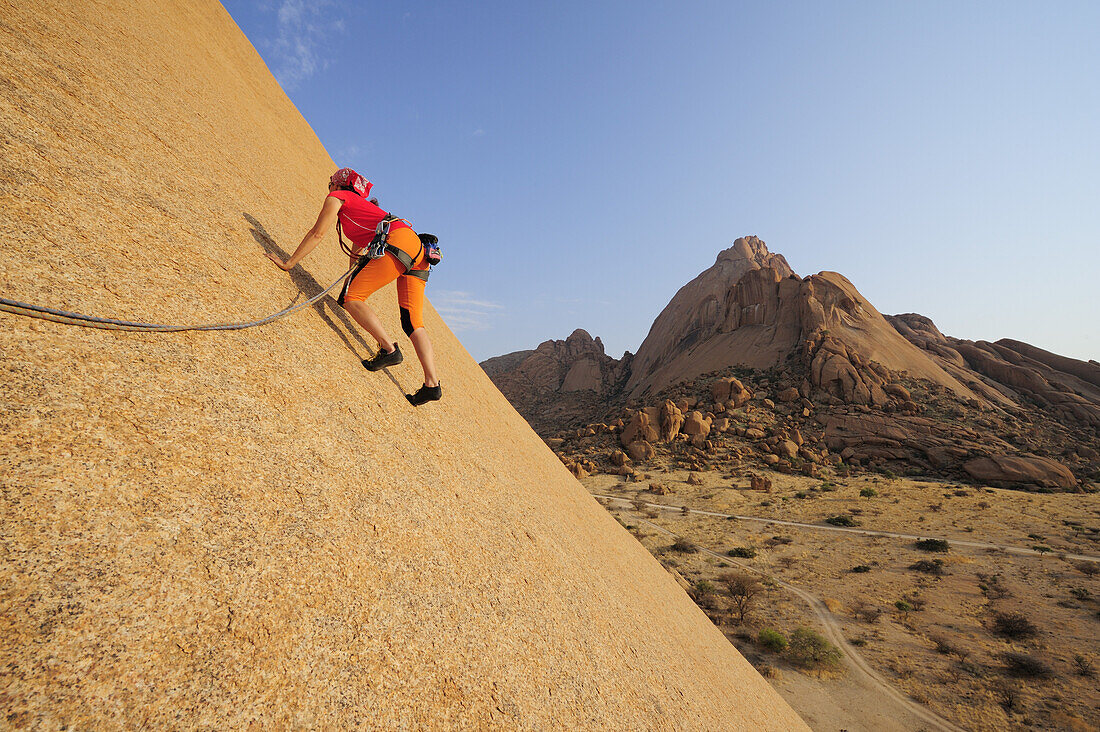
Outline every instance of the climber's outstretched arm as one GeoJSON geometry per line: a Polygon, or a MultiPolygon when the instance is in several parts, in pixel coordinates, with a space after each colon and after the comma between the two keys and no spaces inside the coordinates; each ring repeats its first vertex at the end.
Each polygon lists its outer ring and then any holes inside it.
{"type": "Polygon", "coordinates": [[[290,258],[285,263],[274,253],[267,253],[267,257],[283,270],[288,271],[292,269],[312,251],[321,241],[325,233],[335,223],[342,203],[340,199],[333,197],[327,197],[315,224],[307,233],[290,258]]]}

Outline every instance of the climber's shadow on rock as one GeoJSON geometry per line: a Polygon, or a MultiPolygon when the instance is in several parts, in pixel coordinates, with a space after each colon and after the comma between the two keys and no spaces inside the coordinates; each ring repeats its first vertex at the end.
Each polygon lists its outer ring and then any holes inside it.
{"type": "MultiPolygon", "coordinates": [[[[324,322],[337,334],[347,347],[358,357],[359,353],[352,338],[373,357],[375,351],[363,337],[357,324],[338,303],[335,297],[329,294],[311,306],[324,322]]],[[[266,253],[274,253],[285,261],[291,255],[281,248],[268,233],[263,225],[246,211],[243,216],[251,227],[250,231],[253,237],[266,253]]],[[[312,298],[324,290],[325,286],[320,283],[309,273],[299,266],[288,272],[292,282],[306,299],[312,298]]],[[[391,381],[400,389],[400,385],[392,375],[386,372],[391,381]]]]}

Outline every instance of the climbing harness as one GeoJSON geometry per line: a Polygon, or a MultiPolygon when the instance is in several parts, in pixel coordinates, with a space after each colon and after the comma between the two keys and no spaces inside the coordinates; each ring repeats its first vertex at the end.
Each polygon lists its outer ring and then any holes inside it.
{"type": "MultiPolygon", "coordinates": [[[[349,287],[357,274],[371,261],[382,257],[387,253],[392,254],[404,268],[404,275],[427,281],[430,273],[430,268],[422,270],[413,269],[414,264],[427,249],[425,259],[432,267],[442,261],[438,243],[438,238],[431,234],[418,234],[422,246],[415,256],[411,256],[403,250],[388,243],[392,221],[402,220],[412,229],[411,223],[405,219],[388,215],[376,226],[374,238],[364,250],[358,253],[347,243],[343,240],[341,222],[337,219],[336,228],[341,249],[350,257],[357,258],[345,281],[337,301],[343,307],[349,287]]],[[[346,214],[344,214],[353,223],[362,228],[366,228],[346,214]]]]}
{"type": "Polygon", "coordinates": [[[20,302],[5,298],[0,298],[0,311],[72,325],[104,329],[130,331],[162,332],[237,330],[263,325],[314,304],[345,280],[356,269],[353,267],[319,294],[308,300],[255,321],[240,323],[226,323],[186,325],[152,324],[97,317],[20,302]]]}
{"type": "MultiPolygon", "coordinates": [[[[388,243],[388,239],[393,221],[402,221],[412,229],[411,223],[407,219],[389,216],[376,225],[374,237],[368,246],[358,254],[343,240],[341,223],[338,218],[336,226],[341,249],[351,257],[360,257],[360,265],[355,273],[371,260],[380,258],[387,253],[392,254],[405,269],[405,275],[427,281],[431,270],[414,270],[413,266],[423,253],[426,243],[428,247],[427,260],[432,267],[442,261],[438,243],[438,238],[430,234],[418,235],[422,247],[414,257],[403,250],[388,243]]],[[[345,215],[353,223],[362,228],[366,228],[349,216],[345,215]]]]}

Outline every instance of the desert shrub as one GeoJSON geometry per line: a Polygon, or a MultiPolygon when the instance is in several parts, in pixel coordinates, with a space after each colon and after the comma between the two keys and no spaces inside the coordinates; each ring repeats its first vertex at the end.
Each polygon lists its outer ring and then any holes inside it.
{"type": "Polygon", "coordinates": [[[859,620],[868,623],[873,623],[877,621],[882,614],[882,609],[869,603],[867,600],[860,598],[851,603],[852,614],[859,620]]]}
{"type": "Polygon", "coordinates": [[[1019,699],[1019,689],[1012,684],[1005,682],[996,685],[995,690],[997,697],[999,703],[1005,711],[1011,711],[1016,707],[1019,699]]]}
{"type": "Polygon", "coordinates": [[[727,552],[728,556],[738,558],[753,558],[758,555],[754,547],[735,547],[727,552]]]}
{"type": "Polygon", "coordinates": [[[694,553],[699,551],[699,549],[691,540],[684,538],[679,538],[675,543],[671,545],[671,550],[683,553],[694,553]]]}
{"type": "Polygon", "coordinates": [[[1077,570],[1090,577],[1100,574],[1100,564],[1093,562],[1083,561],[1077,563],[1074,565],[1077,570]]]}
{"type": "Polygon", "coordinates": [[[943,560],[938,558],[933,560],[920,560],[910,566],[909,569],[936,576],[942,576],[946,574],[943,560]]]}
{"type": "Polygon", "coordinates": [[[856,526],[857,524],[856,520],[850,516],[846,515],[839,515],[831,517],[825,519],[825,522],[831,525],[837,526],[848,527],[856,526]]]}
{"type": "Polygon", "coordinates": [[[792,635],[788,649],[788,655],[793,662],[804,666],[813,667],[834,666],[840,662],[842,655],[839,649],[820,634],[809,628],[798,628],[792,635]]]}
{"type": "Polygon", "coordinates": [[[852,568],[851,572],[856,573],[866,573],[871,571],[871,567],[867,565],[857,565],[852,568]]]}
{"type": "Polygon", "coordinates": [[[1003,599],[1012,595],[1003,582],[1003,577],[999,574],[992,574],[978,573],[977,577],[979,581],[979,589],[990,599],[1003,599]]]}
{"type": "Polygon", "coordinates": [[[867,645],[867,639],[860,637],[847,639],[851,645],[858,647],[863,647],[867,645]]]}
{"type": "Polygon", "coordinates": [[[1015,675],[1036,678],[1048,678],[1054,675],[1053,669],[1045,662],[1032,656],[1022,653],[1009,651],[1003,653],[1002,657],[1008,670],[1015,675]]]}
{"type": "Polygon", "coordinates": [[[949,541],[940,539],[921,539],[914,543],[915,547],[924,551],[944,553],[949,552],[949,541]]]}
{"type": "Polygon", "coordinates": [[[756,667],[756,669],[764,678],[775,679],[781,678],[781,674],[779,670],[768,664],[762,664],[756,667]]]}
{"type": "Polygon", "coordinates": [[[993,631],[999,635],[1013,639],[1030,637],[1038,634],[1038,628],[1022,614],[1016,613],[995,613],[993,620],[993,631]]]}
{"type": "Polygon", "coordinates": [[[767,649],[776,653],[781,653],[788,647],[789,643],[786,637],[778,631],[770,628],[766,628],[760,631],[758,638],[759,643],[767,649]]]}
{"type": "Polygon", "coordinates": [[[1044,555],[1052,551],[1051,547],[1044,545],[1034,545],[1030,548],[1035,551],[1039,553],[1040,555],[1044,555]]]}
{"type": "Polygon", "coordinates": [[[936,652],[945,655],[951,655],[956,653],[957,648],[946,639],[942,637],[937,636],[931,638],[936,647],[936,652]]]}
{"type": "Polygon", "coordinates": [[[771,546],[787,545],[792,543],[793,539],[789,537],[776,535],[768,539],[764,542],[771,546]]]}
{"type": "Polygon", "coordinates": [[[714,594],[718,591],[716,587],[712,582],[705,580],[701,580],[695,583],[694,587],[697,593],[701,595],[707,595],[714,594]]]}
{"type": "Polygon", "coordinates": [[[811,495],[806,491],[800,490],[795,493],[794,496],[799,499],[806,499],[811,495]]]}
{"type": "Polygon", "coordinates": [[[1090,677],[1093,675],[1093,659],[1078,653],[1074,655],[1074,669],[1077,674],[1081,676],[1090,677]]]}
{"type": "Polygon", "coordinates": [[[867,487],[860,490],[860,496],[869,498],[874,497],[878,495],[877,491],[873,488],[867,487]]]}
{"type": "Polygon", "coordinates": [[[902,613],[907,613],[912,611],[913,607],[910,603],[905,600],[899,600],[894,603],[897,610],[902,613]]]}
{"type": "Polygon", "coordinates": [[[1077,599],[1082,601],[1086,601],[1091,597],[1091,593],[1087,588],[1081,587],[1077,587],[1070,590],[1071,594],[1077,599]]]}

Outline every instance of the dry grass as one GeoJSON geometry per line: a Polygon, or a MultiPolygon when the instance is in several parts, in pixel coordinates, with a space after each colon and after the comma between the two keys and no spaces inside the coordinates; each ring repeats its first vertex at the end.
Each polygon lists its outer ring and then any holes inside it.
{"type": "MultiPolygon", "coordinates": [[[[1069,554],[1100,555],[1100,501],[1098,494],[1038,494],[901,479],[867,477],[835,480],[835,489],[819,491],[820,480],[770,473],[775,486],[770,494],[730,488],[719,471],[699,473],[703,485],[696,488],[685,484],[686,472],[672,470],[664,477],[677,491],[654,501],[703,510],[822,524],[824,519],[860,510],[860,527],[948,540],[947,553],[920,551],[913,540],[863,536],[660,510],[653,522],[720,554],[744,545],[758,548],[755,558],[738,560],[821,596],[849,638],[859,640],[858,651],[897,688],[964,728],[989,731],[1027,727],[1074,729],[1100,729],[1100,680],[1097,675],[1080,675],[1075,657],[1100,657],[1100,576],[1093,563],[1064,557],[1069,554]],[[1037,545],[1052,547],[1045,556],[1021,556],[1000,550],[964,547],[964,540],[1028,548],[1037,545]],[[1011,638],[997,634],[998,618],[1010,619],[1002,629],[1026,631],[1011,638]],[[913,568],[919,561],[935,565],[932,573],[913,568]],[[796,497],[799,492],[816,494],[813,501],[796,497]]],[[[771,627],[789,636],[799,626],[815,627],[813,616],[801,601],[776,586],[766,586],[749,619],[750,631],[771,627]]],[[[634,498],[631,486],[608,476],[593,476],[585,481],[592,492],[634,498]]],[[[691,581],[717,577],[719,570],[694,554],[678,567],[691,581]]],[[[653,551],[669,541],[666,536],[645,544],[653,551]]]]}

